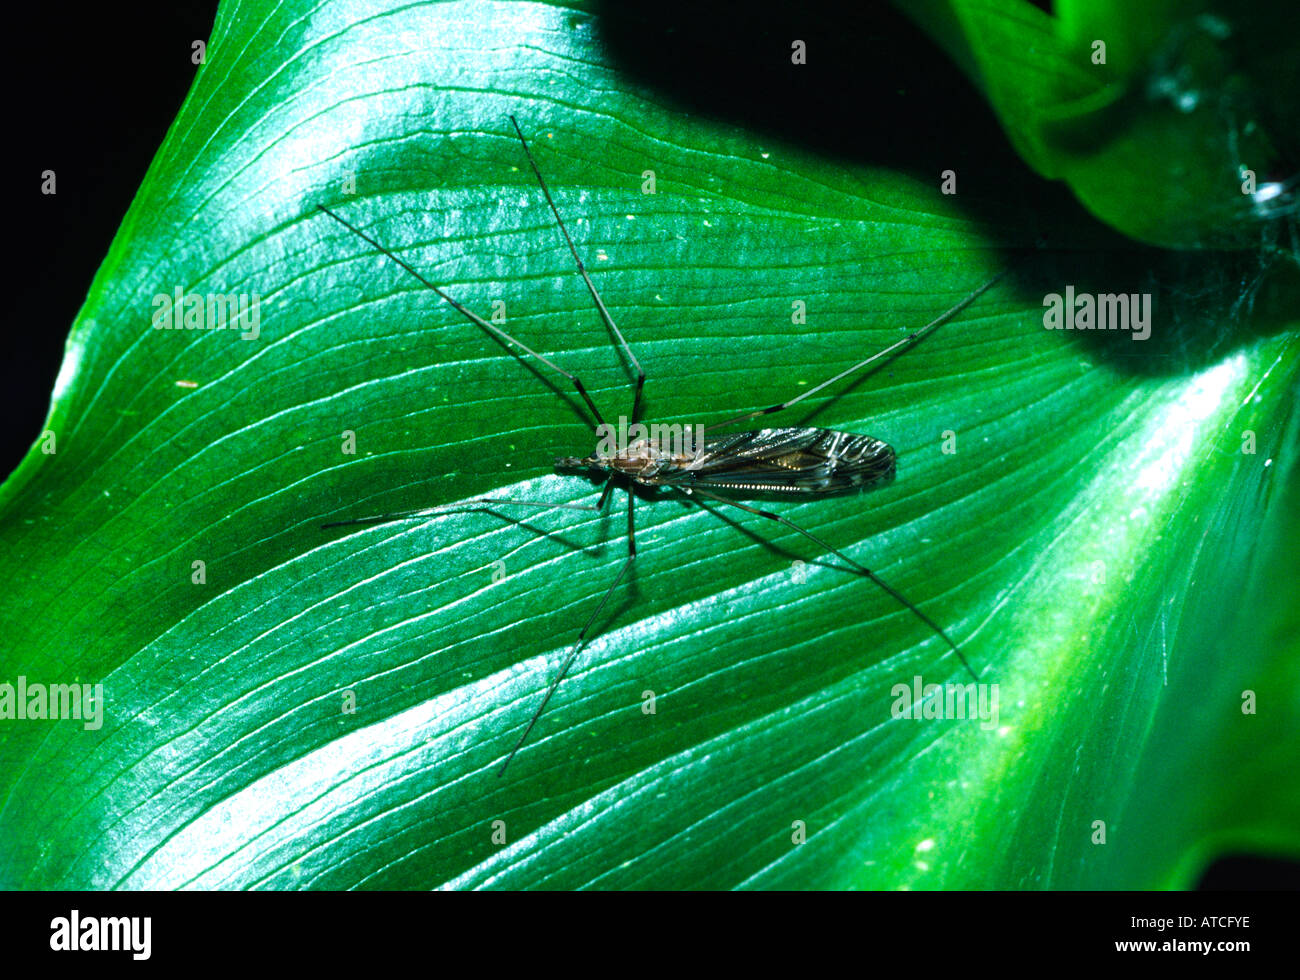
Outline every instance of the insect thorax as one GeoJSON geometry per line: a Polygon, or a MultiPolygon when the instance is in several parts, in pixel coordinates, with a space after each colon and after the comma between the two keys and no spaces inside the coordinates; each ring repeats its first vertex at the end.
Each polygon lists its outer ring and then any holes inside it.
{"type": "Polygon", "coordinates": [[[591,455],[581,459],[567,458],[557,461],[557,465],[566,468],[580,467],[624,474],[637,481],[651,481],[662,474],[690,465],[704,447],[703,427],[697,425],[628,423],[627,419],[621,417],[617,426],[604,423],[597,428],[598,444],[591,455]]]}
{"type": "Polygon", "coordinates": [[[615,471],[641,481],[651,480],[667,471],[672,471],[687,465],[695,458],[696,450],[689,446],[665,444],[654,438],[636,440],[621,448],[611,449],[604,444],[598,445],[595,453],[584,461],[589,466],[607,471],[615,471]]]}

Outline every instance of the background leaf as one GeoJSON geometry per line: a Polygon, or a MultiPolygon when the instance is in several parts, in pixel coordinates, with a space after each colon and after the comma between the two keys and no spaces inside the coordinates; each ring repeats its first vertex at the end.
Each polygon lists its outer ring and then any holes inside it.
{"type": "Polygon", "coordinates": [[[58,452],[34,451],[0,491],[8,637],[0,678],[103,680],[108,705],[102,730],[46,721],[0,725],[0,883],[10,887],[1139,887],[1185,883],[1211,849],[1232,844],[1294,849],[1300,797],[1285,753],[1297,725],[1296,618],[1284,599],[1296,524],[1295,309],[1258,256],[1178,255],[1128,247],[995,149],[957,143],[961,193],[943,196],[929,159],[898,166],[690,112],[620,57],[629,23],[614,12],[524,3],[352,4],[223,9],[195,88],[154,163],[74,326],[49,421],[58,452]],[[591,447],[576,396],[546,382],[314,207],[332,205],[476,310],[503,301],[510,329],[582,376],[607,415],[626,410],[630,388],[508,127],[517,114],[604,297],[647,369],[650,418],[705,422],[779,401],[903,335],[1002,270],[1012,275],[922,345],[792,419],[875,434],[900,451],[899,479],[876,493],[779,509],[879,572],[947,628],[1000,691],[998,725],[893,718],[894,685],[963,677],[944,645],[902,608],[765,521],[717,517],[670,499],[639,502],[636,569],[528,744],[501,780],[497,769],[566,648],[623,561],[622,515],[554,511],[513,521],[477,512],[350,532],[321,532],[320,522],[494,494],[562,502],[592,501],[595,485],[552,473],[552,458],[591,447]],[[1152,291],[1158,313],[1152,340],[1042,330],[1042,296],[1066,282],[1095,292],[1152,291]],[[174,291],[260,294],[261,336],[150,328],[154,298],[174,291]],[[1241,713],[1242,689],[1257,692],[1259,713],[1241,713]],[[791,323],[793,301],[807,302],[808,325],[791,323]],[[1092,844],[1094,820],[1107,821],[1108,845],[1092,844]],[[1048,231],[1051,249],[1018,261],[1048,231]]]}
{"type": "Polygon", "coordinates": [[[1052,15],[1023,0],[902,0],[896,5],[923,26],[990,99],[1005,130],[1024,159],[1041,175],[1064,180],[1087,208],[1105,223],[1139,240],[1174,248],[1241,248],[1294,253],[1300,122],[1293,93],[1300,85],[1300,12],[1285,0],[1149,2],[1136,9],[1121,0],[1059,0],[1052,15]]]}

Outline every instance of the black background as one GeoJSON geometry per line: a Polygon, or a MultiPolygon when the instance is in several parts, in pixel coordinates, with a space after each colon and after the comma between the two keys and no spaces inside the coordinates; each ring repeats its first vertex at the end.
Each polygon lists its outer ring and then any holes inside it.
{"type": "MultiPolygon", "coordinates": [[[[42,430],[67,333],[154,154],[181,105],[197,70],[191,61],[192,41],[209,37],[216,3],[134,2],[128,7],[84,5],[72,16],[50,5],[12,10],[7,59],[11,141],[5,155],[10,172],[8,202],[18,206],[7,227],[12,304],[0,344],[4,419],[0,466],[6,475],[17,465],[42,430]],[[41,173],[50,168],[57,173],[57,195],[41,195],[41,173]]],[[[696,96],[684,82],[672,95],[707,112],[719,113],[729,80],[744,70],[747,36],[723,19],[692,18],[687,4],[666,3],[656,7],[657,35],[622,34],[616,21],[608,39],[632,71],[651,74],[669,39],[686,40],[711,53],[709,73],[696,96]]],[[[902,60],[875,69],[890,78],[877,106],[847,106],[842,129],[822,129],[819,138],[829,153],[839,152],[854,132],[854,119],[872,117],[878,126],[910,126],[905,139],[877,141],[883,154],[941,139],[958,114],[977,125],[991,126],[991,118],[973,94],[930,110],[914,101],[934,80],[926,78],[927,66],[902,60]]],[[[1200,886],[1209,889],[1300,888],[1300,862],[1228,856],[1210,866],[1200,886]]],[[[1010,159],[1010,150],[996,129],[990,128],[989,154],[1010,159]]],[[[759,101],[782,111],[776,87],[759,101]]],[[[798,15],[773,6],[775,14],[794,26],[798,15]]],[[[893,19],[879,29],[911,30],[905,22],[893,19]]],[[[800,98],[787,96],[791,115],[799,112],[800,98]]],[[[797,37],[827,26],[791,28],[797,37]]],[[[834,78],[812,82],[832,88],[834,78]]]]}

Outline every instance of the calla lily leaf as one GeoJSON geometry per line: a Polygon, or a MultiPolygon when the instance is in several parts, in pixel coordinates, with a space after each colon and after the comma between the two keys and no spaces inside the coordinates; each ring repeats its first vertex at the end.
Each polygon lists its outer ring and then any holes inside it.
{"type": "Polygon", "coordinates": [[[0,720],[0,885],[12,888],[1068,888],[1184,886],[1225,846],[1296,851],[1300,793],[1289,753],[1300,716],[1293,556],[1297,532],[1296,305],[1258,255],[1135,249],[1006,153],[999,177],[963,168],[957,195],[943,193],[940,175],[837,153],[686,107],[620,61],[601,8],[535,3],[223,5],[198,76],[73,324],[45,435],[0,490],[5,633],[0,682],[103,685],[97,720],[0,720]],[[632,372],[595,310],[509,122],[516,116],[595,284],[646,373],[646,418],[703,425],[787,400],[915,330],[999,274],[1003,278],[922,341],[761,424],[814,425],[877,436],[898,451],[897,479],[862,494],[765,505],[883,577],[951,636],[981,676],[976,686],[941,637],[904,606],[792,529],[738,510],[651,491],[636,495],[636,561],[600,608],[627,557],[624,493],[604,512],[467,504],[479,497],[594,504],[600,484],[552,464],[595,447],[590,413],[566,378],[495,339],[323,211],[327,206],[465,305],[581,379],[606,419],[631,413],[632,372]],[[1077,293],[1149,296],[1149,330],[1045,330],[1045,295],[1077,293]],[[587,619],[598,609],[590,638],[521,752],[498,771],[587,619]],[[436,505],[448,511],[420,521],[322,529],[321,524],[436,505]],[[246,302],[245,319],[222,330],[211,296],[246,302]],[[973,718],[957,713],[936,685],[971,685],[973,718]]]}

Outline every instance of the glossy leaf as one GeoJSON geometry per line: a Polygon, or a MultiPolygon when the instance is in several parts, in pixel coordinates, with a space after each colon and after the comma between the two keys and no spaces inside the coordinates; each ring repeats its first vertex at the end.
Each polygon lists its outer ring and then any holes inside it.
{"type": "Polygon", "coordinates": [[[1297,727],[1296,621],[1285,595],[1296,528],[1295,320],[1270,286],[1247,321],[1232,259],[1129,250],[1025,171],[943,195],[934,176],[834,156],[687,111],[620,70],[591,11],[527,3],[353,4],[224,7],[193,91],[147,176],[72,331],[48,426],[53,434],[0,489],[6,632],[0,679],[103,682],[106,710],[98,731],[70,721],[0,722],[0,885],[25,888],[830,887],[1146,887],[1187,882],[1207,853],[1230,843],[1295,848],[1300,796],[1285,748],[1297,727]],[[877,435],[899,451],[897,481],[865,495],[774,508],[878,572],[948,630],[999,693],[996,720],[896,718],[897,686],[963,679],[947,647],[909,612],[787,530],[739,512],[712,514],[673,496],[637,499],[637,561],[533,736],[502,778],[496,773],[556,667],[626,556],[623,513],[469,511],[416,523],[321,531],[322,522],[493,495],[567,503],[595,501],[596,484],[552,471],[555,456],[589,452],[595,437],[565,382],[521,361],[315,208],[331,206],[454,295],[583,378],[607,417],[628,412],[631,385],[561,242],[506,117],[516,113],[600,290],[646,369],[650,418],[705,423],[782,400],[904,335],[1000,271],[1008,278],[920,345],[789,419],[877,435]],[[1069,284],[1082,291],[1155,293],[1152,339],[1043,329],[1043,295],[1069,284]],[[232,331],[154,329],[155,299],[181,294],[257,293],[261,319],[255,340],[232,331]],[[1034,250],[1047,219],[1053,248],[1034,250]]]}

